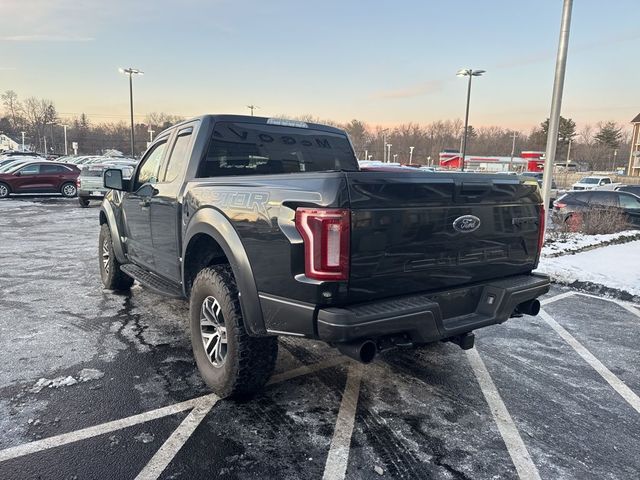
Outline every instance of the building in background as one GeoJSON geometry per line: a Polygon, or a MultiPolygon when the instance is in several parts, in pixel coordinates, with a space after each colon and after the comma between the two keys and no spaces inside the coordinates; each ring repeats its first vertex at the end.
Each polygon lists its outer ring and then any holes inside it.
{"type": "Polygon", "coordinates": [[[0,151],[17,150],[19,149],[20,145],[5,134],[0,134],[0,151]]]}
{"type": "MultiPolygon", "coordinates": [[[[544,152],[534,151],[523,151],[520,156],[516,157],[504,156],[487,156],[465,155],[465,169],[473,171],[500,172],[514,171],[519,172],[527,171],[534,172],[541,172],[544,168],[544,152]]],[[[439,154],[439,164],[441,168],[460,170],[460,153],[456,150],[445,150],[439,154]]]]}
{"type": "Polygon", "coordinates": [[[631,148],[628,169],[628,176],[640,176],[640,114],[638,114],[631,122],[633,126],[631,138],[631,148]]]}

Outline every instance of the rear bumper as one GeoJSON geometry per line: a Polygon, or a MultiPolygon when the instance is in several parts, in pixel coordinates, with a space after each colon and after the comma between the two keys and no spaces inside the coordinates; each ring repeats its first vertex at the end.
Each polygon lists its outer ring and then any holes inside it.
{"type": "Polygon", "coordinates": [[[506,321],[519,304],[536,298],[549,291],[550,283],[548,276],[536,274],[515,276],[456,289],[430,294],[421,294],[399,297],[347,307],[319,309],[317,313],[317,333],[320,339],[330,342],[340,343],[369,338],[373,339],[390,335],[400,334],[407,335],[413,343],[426,343],[446,339],[490,325],[506,321]]]}

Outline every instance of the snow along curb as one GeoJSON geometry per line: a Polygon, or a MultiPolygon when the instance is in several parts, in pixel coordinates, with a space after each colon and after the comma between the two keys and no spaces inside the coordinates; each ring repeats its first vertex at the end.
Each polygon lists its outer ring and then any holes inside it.
{"type": "Polygon", "coordinates": [[[568,281],[551,277],[551,283],[566,286],[583,292],[625,301],[631,303],[640,304],[640,296],[628,292],[623,290],[588,281],[575,280],[573,281],[568,281]]]}
{"type": "MultiPolygon", "coordinates": [[[[554,258],[567,255],[571,255],[603,247],[631,242],[636,240],[640,240],[640,231],[635,230],[633,231],[621,232],[618,234],[614,234],[613,238],[607,238],[597,243],[578,245],[573,249],[569,247],[566,249],[548,253],[543,250],[543,257],[548,258],[554,258]]],[[[556,243],[567,243],[558,241],[548,245],[552,246],[556,243]]],[[[605,237],[610,237],[610,235],[602,235],[605,237]]]]}

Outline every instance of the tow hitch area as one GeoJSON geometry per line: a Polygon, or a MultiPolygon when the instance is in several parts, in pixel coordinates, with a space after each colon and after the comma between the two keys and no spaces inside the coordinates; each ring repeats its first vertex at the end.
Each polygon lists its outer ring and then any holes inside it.
{"type": "Polygon", "coordinates": [[[453,343],[457,345],[464,350],[468,350],[474,347],[475,337],[473,331],[468,333],[462,334],[457,336],[451,337],[445,340],[453,343]]]}

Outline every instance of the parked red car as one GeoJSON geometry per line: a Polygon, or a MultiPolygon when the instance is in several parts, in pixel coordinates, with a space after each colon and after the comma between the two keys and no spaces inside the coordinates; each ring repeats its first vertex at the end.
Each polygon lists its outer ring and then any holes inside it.
{"type": "Polygon", "coordinates": [[[75,197],[77,194],[77,186],[76,184],[80,171],[75,165],[65,164],[47,161],[41,162],[34,162],[22,165],[11,171],[0,174],[0,198],[5,198],[14,193],[59,193],[66,197],[75,197]]]}

